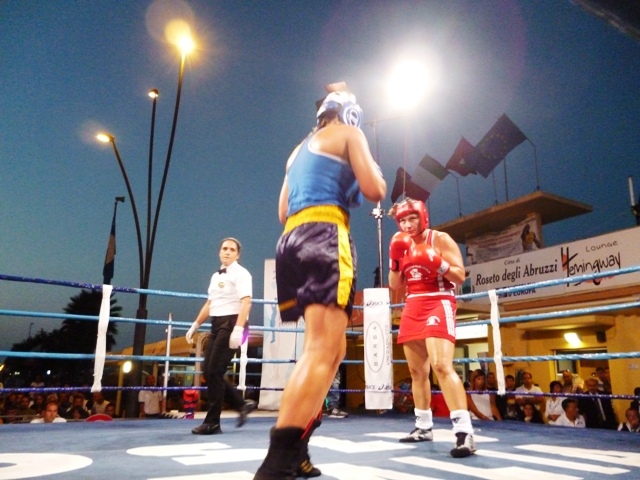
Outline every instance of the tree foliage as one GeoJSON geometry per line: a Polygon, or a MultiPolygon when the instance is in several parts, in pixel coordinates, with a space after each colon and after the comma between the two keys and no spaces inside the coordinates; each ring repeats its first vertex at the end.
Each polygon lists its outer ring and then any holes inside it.
{"type": "MultiPolygon", "coordinates": [[[[13,345],[11,351],[66,353],[84,353],[91,354],[95,352],[98,329],[98,322],[94,320],[84,320],[72,318],[68,318],[62,321],[61,328],[48,332],[42,330],[36,334],[24,340],[13,345]]],[[[20,371],[22,378],[27,379],[39,374],[44,376],[47,370],[51,370],[52,375],[58,382],[75,385],[87,383],[92,383],[93,368],[94,360],[75,360],[8,357],[6,363],[6,370],[10,372],[20,371]]],[[[70,315],[76,315],[99,316],[102,299],[102,292],[97,290],[83,290],[78,294],[71,297],[69,302],[63,311],[70,315]]],[[[107,329],[106,346],[108,351],[112,350],[116,343],[115,337],[118,331],[116,322],[110,321],[107,329]]],[[[120,317],[121,308],[112,294],[110,301],[110,317],[120,317]]]]}

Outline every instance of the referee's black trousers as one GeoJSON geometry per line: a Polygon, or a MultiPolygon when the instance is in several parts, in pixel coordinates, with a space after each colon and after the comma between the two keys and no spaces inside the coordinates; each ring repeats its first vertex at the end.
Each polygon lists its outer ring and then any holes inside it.
{"type": "Polygon", "coordinates": [[[244,405],[244,400],[240,392],[225,379],[227,368],[237,350],[229,348],[229,339],[237,319],[237,315],[211,317],[211,334],[207,344],[203,371],[207,382],[207,387],[209,408],[204,423],[209,424],[219,424],[222,407],[224,401],[234,409],[239,411],[244,405]]]}

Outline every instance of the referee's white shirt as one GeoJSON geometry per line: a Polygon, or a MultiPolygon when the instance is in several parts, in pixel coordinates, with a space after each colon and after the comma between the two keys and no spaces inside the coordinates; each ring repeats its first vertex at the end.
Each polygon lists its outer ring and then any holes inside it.
{"type": "Polygon", "coordinates": [[[209,312],[210,316],[222,316],[238,314],[240,309],[240,299],[246,297],[252,297],[252,278],[250,273],[235,261],[226,268],[226,273],[220,273],[216,272],[212,275],[208,292],[208,300],[210,300],[210,308],[209,312]]]}

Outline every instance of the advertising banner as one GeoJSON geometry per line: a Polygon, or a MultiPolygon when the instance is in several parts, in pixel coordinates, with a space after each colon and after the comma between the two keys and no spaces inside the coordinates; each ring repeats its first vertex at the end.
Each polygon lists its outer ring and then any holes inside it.
{"type": "MultiPolygon", "coordinates": [[[[304,333],[293,333],[265,331],[263,338],[263,360],[278,359],[297,359],[301,354],[304,337],[304,333]]],[[[262,363],[261,388],[283,388],[294,365],[293,363],[262,363]]],[[[286,325],[282,323],[277,305],[273,304],[264,304],[264,326],[274,328],[304,328],[304,322],[302,318],[296,323],[287,322],[286,325]]],[[[275,259],[266,259],[264,273],[264,300],[277,300],[277,294],[275,272],[275,259]]],[[[282,391],[260,390],[259,409],[274,410],[279,409],[282,391]]]]}
{"type": "MultiPolygon", "coordinates": [[[[599,236],[479,264],[466,266],[468,274],[464,292],[471,293],[549,280],[619,269],[640,264],[640,226],[599,236]]],[[[566,284],[543,288],[534,288],[520,292],[500,295],[501,302],[553,296],[576,292],[590,291],[609,287],[640,284],[640,272],[607,277],[586,282],[566,284]]],[[[488,303],[487,297],[470,302],[488,303]]]]}
{"type": "Polygon", "coordinates": [[[385,288],[369,288],[364,290],[364,343],[365,377],[365,409],[393,409],[393,390],[392,345],[389,290],[385,288]]]}
{"type": "Polygon", "coordinates": [[[512,256],[527,252],[534,251],[542,248],[542,235],[540,218],[536,213],[528,216],[522,221],[506,228],[502,231],[489,233],[475,237],[467,238],[465,241],[467,252],[467,264],[473,264],[484,263],[489,261],[512,256]]]}

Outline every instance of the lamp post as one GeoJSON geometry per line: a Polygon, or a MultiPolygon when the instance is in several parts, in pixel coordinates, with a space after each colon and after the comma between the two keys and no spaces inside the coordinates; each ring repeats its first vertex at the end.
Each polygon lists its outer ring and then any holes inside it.
{"type": "MultiPolygon", "coordinates": [[[[388,85],[389,96],[394,104],[406,113],[387,118],[373,120],[364,123],[373,127],[374,133],[375,159],[380,166],[378,132],[378,124],[384,122],[405,117],[404,160],[405,168],[408,154],[408,112],[418,104],[428,87],[426,67],[416,62],[406,62],[398,65],[391,75],[388,85]]],[[[383,286],[383,257],[382,234],[382,222],[385,212],[381,207],[381,202],[378,202],[371,214],[377,221],[379,285],[383,286]]]]}
{"type": "MultiPolygon", "coordinates": [[[[138,212],[133,193],[124,164],[117,148],[114,136],[109,134],[102,133],[96,136],[99,141],[111,143],[130,197],[134,218],[138,248],[140,289],[148,289],[150,277],[156,233],[171,157],[177,124],[186,56],[194,47],[193,40],[189,37],[184,37],[176,42],[181,51],[181,60],[179,72],[177,92],[169,143],[159,194],[155,207],[153,225],[151,219],[153,156],[153,148],[157,99],[159,95],[158,90],[154,89],[149,92],[149,96],[152,100],[152,114],[150,136],[147,190],[147,206],[145,248],[143,253],[142,237],[138,212]]],[[[133,355],[138,356],[144,355],[144,350],[146,331],[146,324],[136,323],[134,328],[133,355]]],[[[143,384],[142,373],[142,361],[134,361],[130,376],[132,386],[139,386],[143,384]]],[[[137,392],[131,391],[126,404],[127,417],[132,417],[137,415],[137,392]]],[[[140,293],[136,315],[136,319],[146,319],[148,314],[147,307],[147,295],[140,293]]]]}

